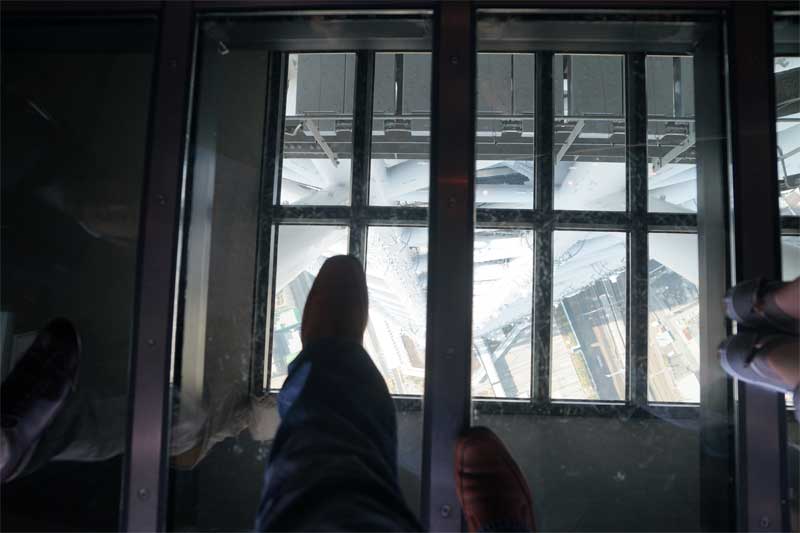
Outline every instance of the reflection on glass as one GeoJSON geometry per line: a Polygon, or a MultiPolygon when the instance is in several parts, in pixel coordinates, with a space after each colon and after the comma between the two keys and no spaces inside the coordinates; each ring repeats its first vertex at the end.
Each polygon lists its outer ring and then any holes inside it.
{"type": "Polygon", "coordinates": [[[0,463],[4,474],[0,520],[4,531],[110,531],[119,528],[119,500],[130,410],[129,373],[132,342],[142,184],[145,176],[156,28],[154,21],[142,20],[125,22],[104,18],[77,21],[37,19],[13,20],[3,12],[0,187],[0,240],[2,304],[0,308],[0,372],[2,376],[3,426],[0,432],[0,463]],[[41,335],[59,340],[42,348],[56,363],[30,365],[34,339],[41,335]],[[6,425],[8,408],[17,401],[25,405],[15,432],[6,425]],[[56,317],[63,317],[71,326],[45,328],[56,317]],[[35,438],[29,432],[41,424],[47,429],[35,438]]]}
{"type": "Polygon", "coordinates": [[[479,53],[477,57],[477,105],[476,138],[476,208],[510,208],[531,209],[533,205],[533,192],[534,167],[533,163],[534,111],[534,54],[479,53]]]}
{"type": "Polygon", "coordinates": [[[389,391],[394,394],[422,395],[424,387],[426,307],[427,281],[428,228],[392,227],[370,227],[368,231],[366,270],[369,291],[370,315],[365,340],[365,347],[386,380],[389,391]]]}
{"type": "Polygon", "coordinates": [[[321,54],[289,54],[280,199],[281,205],[349,205],[352,146],[352,124],[354,91],[355,55],[342,53],[325,53],[321,54]]]}
{"type": "Polygon", "coordinates": [[[427,206],[429,201],[429,165],[431,58],[430,53],[377,53],[375,57],[375,73],[373,95],[373,125],[369,204],[374,205],[396,205],[427,206]]]}
{"type": "Polygon", "coordinates": [[[499,398],[530,398],[532,354],[531,333],[533,253],[533,232],[529,230],[488,229],[475,231],[473,305],[472,396],[499,398]]]}
{"type": "Polygon", "coordinates": [[[800,57],[776,57],[774,67],[775,75],[776,109],[777,124],[776,124],[778,152],[779,207],[781,215],[788,216],[800,216],[800,101],[798,101],[797,87],[800,82],[800,57]]]}
{"type": "Polygon", "coordinates": [[[554,208],[560,210],[587,210],[622,211],[626,210],[625,125],[623,57],[614,55],[557,55],[553,59],[555,121],[554,128],[554,208]]]}
{"type": "Polygon", "coordinates": [[[665,212],[680,213],[697,212],[697,180],[695,146],[693,57],[648,56],[646,60],[646,81],[648,116],[648,207],[651,212],[665,212]]]}
{"type": "Polygon", "coordinates": [[[782,279],[785,281],[790,281],[800,277],[800,236],[785,235],[781,237],[782,279]]]}
{"type": "MultiPolygon", "coordinates": [[[[800,276],[800,236],[788,235],[783,235],[781,238],[782,277],[783,281],[792,281],[800,276]]],[[[786,393],[786,401],[787,405],[794,405],[794,399],[792,393],[786,393]]]]}
{"type": "Polygon", "coordinates": [[[700,402],[699,369],[700,347],[699,343],[698,260],[697,234],[652,233],[649,237],[648,313],[648,400],[654,402],[700,402]]]}
{"type": "Polygon", "coordinates": [[[553,238],[553,255],[554,261],[551,360],[551,395],[553,399],[569,399],[615,401],[625,399],[626,286],[627,282],[626,257],[626,234],[617,232],[555,231],[553,238]]]}
{"type": "Polygon", "coordinates": [[[287,375],[288,364],[298,355],[302,348],[300,331],[303,309],[317,272],[328,257],[347,253],[349,231],[347,227],[329,226],[291,226],[287,225],[278,227],[276,290],[272,347],[272,360],[270,388],[274,390],[280,389],[287,375]]]}

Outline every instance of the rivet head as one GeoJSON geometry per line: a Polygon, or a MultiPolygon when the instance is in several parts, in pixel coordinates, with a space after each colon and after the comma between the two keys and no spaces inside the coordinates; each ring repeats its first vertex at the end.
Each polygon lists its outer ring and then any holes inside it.
{"type": "Polygon", "coordinates": [[[157,201],[158,201],[159,205],[165,205],[166,201],[166,197],[162,194],[158,194],[156,197],[157,201]]]}
{"type": "Polygon", "coordinates": [[[450,57],[450,60],[451,64],[456,65],[459,63],[459,59],[458,56],[454,55],[450,57]]]}
{"type": "Polygon", "coordinates": [[[137,497],[141,500],[147,500],[149,497],[150,493],[148,489],[144,488],[140,488],[137,492],[137,497]]]}
{"type": "Polygon", "coordinates": [[[768,528],[770,525],[770,521],[768,517],[766,516],[762,516],[760,520],[760,526],[763,528],[768,528]]]}
{"type": "Polygon", "coordinates": [[[155,344],[155,340],[153,339],[149,339],[148,338],[147,343],[150,346],[154,346],[155,344]]]}
{"type": "Polygon", "coordinates": [[[442,505],[440,509],[440,513],[443,518],[447,518],[451,516],[452,510],[451,506],[444,504],[446,505],[442,505]]]}

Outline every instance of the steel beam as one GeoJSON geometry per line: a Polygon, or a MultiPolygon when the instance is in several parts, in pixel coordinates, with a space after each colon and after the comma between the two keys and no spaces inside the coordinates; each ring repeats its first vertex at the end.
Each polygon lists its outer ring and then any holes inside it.
{"type": "Polygon", "coordinates": [[[430,531],[454,532],[462,530],[462,519],[455,488],[454,469],[454,451],[457,438],[470,424],[472,286],[473,272],[473,239],[475,216],[474,142],[475,79],[476,69],[474,10],[469,2],[442,2],[434,13],[434,39],[433,54],[430,209],[425,398],[423,414],[423,442],[421,504],[423,525],[430,531]]]}
{"type": "Polygon", "coordinates": [[[191,79],[193,16],[190,3],[176,2],[165,4],[162,12],[149,140],[150,149],[144,188],[137,270],[137,286],[134,315],[132,356],[129,387],[131,403],[123,477],[121,529],[128,531],[159,531],[164,529],[169,441],[169,379],[181,194],[188,106],[191,79]]]}
{"type": "Polygon", "coordinates": [[[287,69],[287,55],[280,52],[270,52],[269,61],[265,113],[260,188],[259,213],[255,281],[250,388],[252,394],[261,395],[268,391],[271,371],[272,337],[276,267],[277,261],[277,229],[273,221],[274,206],[278,203],[280,187],[283,146],[283,132],[287,69]]]}
{"type": "MultiPolygon", "coordinates": [[[[769,5],[757,2],[739,2],[734,4],[727,22],[730,121],[729,125],[735,256],[735,281],[757,278],[780,279],[780,228],[777,199],[778,193],[776,154],[775,105],[773,75],[773,17],[769,5]]],[[[740,531],[788,531],[790,526],[787,497],[786,432],[786,415],[783,395],[737,381],[736,427],[737,461],[738,527],[740,531]]]]}
{"type": "Polygon", "coordinates": [[[724,177],[726,173],[725,144],[724,58],[720,26],[714,23],[699,43],[694,55],[695,104],[697,123],[697,162],[698,208],[697,222],[699,270],[700,404],[700,526],[703,531],[733,531],[735,527],[733,487],[734,455],[732,416],[732,383],[719,364],[717,348],[728,333],[721,305],[730,278],[726,200],[727,189],[724,177]]]}

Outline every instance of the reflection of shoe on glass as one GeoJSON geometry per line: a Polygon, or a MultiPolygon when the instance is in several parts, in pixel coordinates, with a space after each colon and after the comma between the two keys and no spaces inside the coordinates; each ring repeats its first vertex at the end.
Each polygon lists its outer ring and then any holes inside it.
{"type": "Polygon", "coordinates": [[[776,292],[795,282],[768,281],[761,279],[744,281],[730,288],[725,298],[726,312],[729,317],[745,327],[755,329],[763,329],[767,328],[794,335],[800,335],[800,319],[791,316],[776,302],[776,292]]]}
{"type": "Polygon", "coordinates": [[[328,258],[321,268],[311,288],[304,308],[301,329],[301,339],[304,346],[317,340],[327,338],[342,338],[362,343],[368,317],[368,298],[365,274],[360,262],[352,256],[341,255],[328,258]]]}
{"type": "Polygon", "coordinates": [[[2,464],[0,464],[0,479],[5,482],[14,475],[19,464],[60,411],[77,382],[80,348],[80,337],[73,325],[65,319],[54,319],[37,336],[30,348],[26,351],[0,388],[0,424],[3,436],[2,464]]]}
{"type": "Polygon", "coordinates": [[[535,531],[531,494],[527,483],[518,466],[499,438],[490,429],[483,427],[472,427],[459,437],[456,448],[455,468],[457,494],[461,504],[470,532],[483,531],[535,531]]]}
{"type": "Polygon", "coordinates": [[[719,352],[722,366],[728,374],[740,380],[782,393],[795,392],[795,400],[800,399],[797,394],[800,383],[800,342],[796,337],[778,333],[759,333],[751,331],[743,331],[728,338],[720,345],[719,352]]]}

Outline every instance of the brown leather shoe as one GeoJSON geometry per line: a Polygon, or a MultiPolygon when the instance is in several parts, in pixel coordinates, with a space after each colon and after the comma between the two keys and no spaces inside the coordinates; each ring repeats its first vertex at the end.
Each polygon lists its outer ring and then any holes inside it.
{"type": "Polygon", "coordinates": [[[368,319],[368,298],[365,274],[360,262],[352,256],[341,255],[328,258],[321,268],[310,290],[304,309],[301,327],[301,340],[304,346],[319,339],[328,338],[342,338],[362,343],[368,319]]]}
{"type": "Polygon", "coordinates": [[[525,479],[515,462],[500,439],[490,429],[483,427],[472,427],[459,437],[456,448],[455,471],[457,492],[470,532],[482,530],[515,531],[535,531],[531,494],[525,479]]]}

